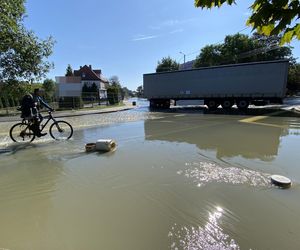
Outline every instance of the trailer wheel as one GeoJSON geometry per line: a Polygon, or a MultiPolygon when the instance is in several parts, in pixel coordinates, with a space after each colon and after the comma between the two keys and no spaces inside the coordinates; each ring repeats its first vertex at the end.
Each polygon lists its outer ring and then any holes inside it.
{"type": "Polygon", "coordinates": [[[163,104],[163,108],[168,109],[170,108],[170,100],[166,99],[168,100],[164,100],[163,104]]]}
{"type": "Polygon", "coordinates": [[[238,109],[243,110],[247,110],[247,109],[249,105],[249,101],[244,99],[240,99],[242,100],[238,100],[237,103],[236,101],[238,109]]]}
{"type": "Polygon", "coordinates": [[[154,99],[150,100],[150,108],[153,109],[165,109],[170,108],[170,100],[168,99],[154,99]]]}
{"type": "Polygon", "coordinates": [[[218,100],[212,99],[210,99],[205,102],[207,103],[205,103],[210,110],[216,110],[218,108],[219,104],[220,103],[216,101],[218,100]]]}
{"type": "Polygon", "coordinates": [[[150,108],[152,109],[156,108],[156,102],[154,100],[150,100],[150,108]]]}
{"type": "Polygon", "coordinates": [[[234,103],[232,100],[227,99],[223,100],[223,101],[221,105],[223,109],[227,109],[227,110],[232,108],[232,107],[234,103]]]}

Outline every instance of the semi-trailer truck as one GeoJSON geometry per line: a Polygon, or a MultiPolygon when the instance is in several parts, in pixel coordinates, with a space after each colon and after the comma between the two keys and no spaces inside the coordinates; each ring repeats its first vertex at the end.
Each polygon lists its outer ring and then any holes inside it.
{"type": "Polygon", "coordinates": [[[143,76],[144,97],[150,101],[150,108],[170,108],[171,99],[175,101],[182,100],[204,100],[204,104],[210,109],[215,109],[220,105],[225,109],[230,109],[235,103],[239,109],[244,110],[248,108],[249,104],[262,105],[269,103],[282,103],[283,98],[285,97],[289,62],[288,60],[277,60],[275,61],[269,61],[245,63],[207,67],[194,69],[145,74],[143,76]]]}

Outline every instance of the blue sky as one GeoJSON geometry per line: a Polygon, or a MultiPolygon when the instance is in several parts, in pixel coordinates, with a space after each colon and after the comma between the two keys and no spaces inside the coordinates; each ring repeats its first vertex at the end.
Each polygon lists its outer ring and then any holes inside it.
{"type": "MultiPolygon", "coordinates": [[[[142,85],[143,73],[154,72],[158,61],[163,57],[169,56],[183,64],[183,56],[180,52],[186,53],[186,61],[193,60],[199,53],[200,49],[206,45],[222,42],[225,36],[229,34],[234,34],[240,31],[245,34],[251,34],[251,29],[244,25],[250,12],[249,7],[253,1],[245,0],[237,1],[237,6],[225,6],[219,9],[207,10],[195,9],[193,0],[186,1],[182,0],[165,1],[153,0],[149,1],[133,0],[122,1],[118,0],[113,1],[85,0],[51,0],[46,1],[34,0],[27,0],[26,4],[27,14],[25,21],[26,26],[34,31],[42,39],[52,35],[56,41],[53,54],[49,60],[55,63],[55,68],[48,73],[48,78],[64,75],[67,65],[71,63],[72,69],[78,69],[80,65],[90,64],[97,69],[102,69],[103,74],[108,78],[115,75],[119,77],[121,84],[132,90],[142,85]]],[[[300,41],[292,42],[294,56],[300,58],[300,41]]]]}

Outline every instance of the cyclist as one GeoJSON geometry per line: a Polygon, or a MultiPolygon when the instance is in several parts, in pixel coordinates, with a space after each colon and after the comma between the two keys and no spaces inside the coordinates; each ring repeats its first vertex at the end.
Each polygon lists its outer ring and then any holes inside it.
{"type": "Polygon", "coordinates": [[[43,106],[47,108],[48,110],[53,111],[53,109],[44,101],[40,95],[40,91],[37,87],[37,89],[34,89],[34,91],[33,95],[28,94],[23,97],[21,107],[22,113],[21,117],[27,119],[32,119],[32,124],[30,128],[34,132],[37,137],[45,136],[48,133],[41,133],[40,126],[40,124],[43,119],[43,117],[39,111],[43,106]]]}

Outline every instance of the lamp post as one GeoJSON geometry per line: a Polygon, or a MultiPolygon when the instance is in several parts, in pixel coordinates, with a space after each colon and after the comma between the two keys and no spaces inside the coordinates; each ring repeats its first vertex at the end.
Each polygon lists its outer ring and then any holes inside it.
{"type": "Polygon", "coordinates": [[[180,52],[178,53],[183,54],[184,58],[184,70],[185,68],[185,64],[186,54],[182,53],[184,52],[180,52]]]}

